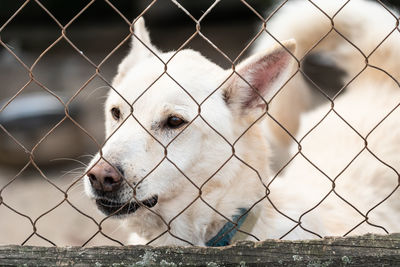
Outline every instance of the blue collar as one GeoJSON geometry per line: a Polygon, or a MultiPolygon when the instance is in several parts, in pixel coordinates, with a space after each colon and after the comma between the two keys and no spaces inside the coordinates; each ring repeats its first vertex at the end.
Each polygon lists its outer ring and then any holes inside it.
{"type": "Polygon", "coordinates": [[[241,226],[247,217],[248,216],[247,209],[243,208],[239,208],[238,213],[233,216],[232,218],[232,222],[230,221],[226,223],[216,235],[207,242],[206,241],[206,246],[209,247],[217,247],[230,245],[231,242],[237,231],[241,226]],[[236,228],[234,223],[236,222],[237,226],[236,228]]]}

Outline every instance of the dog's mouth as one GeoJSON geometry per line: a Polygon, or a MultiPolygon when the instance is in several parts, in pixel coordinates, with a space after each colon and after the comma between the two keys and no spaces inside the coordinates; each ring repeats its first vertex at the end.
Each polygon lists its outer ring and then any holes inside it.
{"type": "Polygon", "coordinates": [[[131,214],[135,212],[141,207],[141,204],[145,206],[149,208],[151,208],[155,206],[158,202],[158,197],[157,195],[150,198],[140,202],[140,204],[135,201],[128,202],[122,203],[111,201],[107,199],[102,198],[98,199],[96,199],[96,204],[99,210],[101,211],[108,216],[109,215],[114,216],[118,216],[131,214]]]}

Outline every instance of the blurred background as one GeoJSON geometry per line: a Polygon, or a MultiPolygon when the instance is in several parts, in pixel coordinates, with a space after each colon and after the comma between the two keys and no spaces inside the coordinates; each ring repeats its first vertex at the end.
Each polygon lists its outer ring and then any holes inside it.
{"type": "MultiPolygon", "coordinates": [[[[118,245],[101,234],[96,234],[99,229],[95,222],[101,222],[103,218],[84,194],[81,178],[85,165],[101,146],[104,139],[103,130],[103,105],[108,87],[108,83],[116,73],[117,66],[129,49],[129,42],[125,42],[119,49],[113,51],[129,34],[129,26],[121,14],[131,22],[150,5],[152,1],[109,0],[85,1],[79,0],[61,1],[43,0],[39,1],[0,0],[0,87],[0,244],[52,245],[47,239],[58,245],[81,245],[94,236],[87,245],[118,245]],[[72,44],[62,38],[57,42],[61,35],[61,29],[52,16],[63,26],[67,25],[66,35],[72,44]],[[30,153],[33,149],[34,164],[29,164],[30,153]],[[101,78],[97,75],[95,65],[100,65],[101,78]],[[33,224],[38,231],[30,238],[33,232],[33,224]],[[34,80],[28,75],[31,68],[34,80]],[[67,108],[70,118],[64,114],[67,108]],[[69,196],[66,201],[64,191],[69,196]],[[51,16],[43,8],[47,9],[51,16]],[[88,8],[82,11],[89,4],[88,8]]],[[[201,22],[201,32],[233,61],[256,34],[260,19],[240,0],[221,0],[201,22]]],[[[191,18],[170,1],[158,0],[144,14],[154,44],[164,51],[178,49],[196,30],[195,23],[191,18]]],[[[336,82],[341,72],[332,66],[321,66],[319,62],[311,58],[304,68],[314,77],[330,77],[330,81],[319,79],[318,85],[333,91],[341,85],[336,82]]],[[[198,35],[186,47],[197,50],[223,67],[230,67],[229,61],[198,35]]],[[[197,1],[181,0],[181,4],[196,18],[200,18],[214,1],[208,0],[197,1]]],[[[124,243],[126,235],[120,225],[109,219],[102,222],[103,233],[124,243]]],[[[283,1],[247,0],[248,4],[263,15],[273,4],[277,5],[283,1]]],[[[400,6],[399,1],[391,0],[384,3],[400,6]]]]}

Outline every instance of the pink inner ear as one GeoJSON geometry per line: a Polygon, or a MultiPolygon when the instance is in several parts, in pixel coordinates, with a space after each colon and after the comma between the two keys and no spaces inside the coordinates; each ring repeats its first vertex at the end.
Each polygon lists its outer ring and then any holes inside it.
{"type": "Polygon", "coordinates": [[[280,52],[273,53],[261,58],[255,62],[248,65],[245,69],[240,71],[241,75],[243,73],[242,77],[247,81],[247,83],[243,81],[246,85],[247,88],[249,83],[252,86],[247,89],[249,92],[247,101],[244,102],[244,106],[247,107],[253,108],[261,104],[264,107],[264,101],[260,97],[260,96],[264,97],[269,94],[274,92],[271,91],[280,89],[274,84],[287,67],[289,62],[290,56],[289,52],[283,51],[278,51],[280,52]]]}

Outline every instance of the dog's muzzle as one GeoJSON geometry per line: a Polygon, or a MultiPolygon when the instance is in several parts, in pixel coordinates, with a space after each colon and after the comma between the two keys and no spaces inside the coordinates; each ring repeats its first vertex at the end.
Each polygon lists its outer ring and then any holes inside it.
{"type": "Polygon", "coordinates": [[[102,159],[101,159],[87,172],[87,177],[91,185],[93,194],[95,195],[96,202],[98,209],[108,216],[119,216],[133,213],[141,207],[153,208],[158,202],[158,196],[156,195],[148,199],[139,202],[133,201],[126,201],[126,197],[121,199],[121,195],[126,195],[126,183],[123,176],[123,171],[119,166],[114,166],[102,159]]]}

